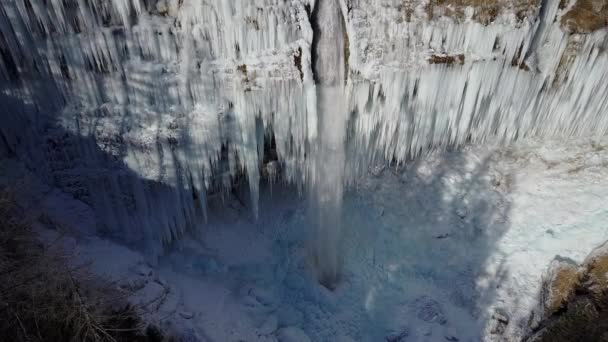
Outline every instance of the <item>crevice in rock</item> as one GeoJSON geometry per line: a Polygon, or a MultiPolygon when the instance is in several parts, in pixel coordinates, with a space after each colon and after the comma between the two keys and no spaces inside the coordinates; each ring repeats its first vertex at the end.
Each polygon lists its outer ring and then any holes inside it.
{"type": "Polygon", "coordinates": [[[300,80],[303,81],[304,77],[304,75],[302,67],[302,48],[300,47],[298,47],[297,53],[293,55],[294,60],[294,64],[298,70],[300,75],[300,80]]]}

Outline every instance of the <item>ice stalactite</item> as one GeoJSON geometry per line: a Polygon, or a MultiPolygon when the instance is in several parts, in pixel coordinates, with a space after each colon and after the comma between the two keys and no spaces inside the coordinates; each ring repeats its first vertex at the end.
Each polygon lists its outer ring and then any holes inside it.
{"type": "Polygon", "coordinates": [[[347,169],[357,169],[360,164],[366,165],[370,158],[404,161],[425,151],[470,143],[502,142],[507,143],[530,136],[541,137],[600,136],[608,132],[608,120],[605,114],[608,109],[608,76],[607,31],[606,27],[584,34],[574,34],[566,30],[561,20],[571,9],[559,7],[558,1],[540,1],[529,9],[536,14],[519,17],[505,5],[500,6],[489,24],[480,23],[472,6],[462,9],[462,18],[443,17],[429,18],[428,9],[421,4],[413,10],[411,20],[404,20],[400,7],[380,6],[381,1],[354,1],[348,18],[350,39],[356,42],[351,50],[350,67],[353,75],[350,109],[356,113],[352,125],[354,132],[348,145],[355,153],[347,169]]]}
{"type": "Polygon", "coordinates": [[[305,143],[316,120],[314,110],[308,113],[315,96],[310,65],[310,44],[312,33],[303,2],[268,1],[128,0],[59,1],[27,0],[0,1],[0,103],[11,113],[0,117],[0,135],[12,145],[29,146],[19,156],[25,159],[48,148],[32,165],[57,185],[94,207],[100,218],[100,230],[130,242],[144,242],[157,252],[189,231],[199,233],[206,217],[206,199],[224,194],[240,179],[247,178],[251,194],[250,209],[256,215],[265,132],[272,131],[276,141],[275,149],[281,161],[280,174],[285,181],[303,184],[305,143]]]}
{"type": "Polygon", "coordinates": [[[320,283],[329,288],[334,287],[340,276],[341,253],[340,249],[342,202],[344,183],[345,151],[347,112],[347,96],[345,92],[346,58],[344,51],[344,37],[346,30],[340,6],[338,0],[318,0],[312,15],[314,33],[313,48],[313,66],[317,89],[317,109],[318,126],[316,139],[311,141],[311,157],[309,165],[310,181],[309,186],[311,206],[311,216],[314,232],[312,236],[311,247],[314,268],[320,283]]]}
{"type": "Polygon", "coordinates": [[[479,7],[479,1],[459,1],[449,5],[438,1],[332,0],[1,0],[0,5],[0,104],[8,113],[0,118],[2,149],[25,160],[44,177],[93,206],[101,218],[100,229],[130,241],[147,241],[157,250],[189,231],[199,231],[206,214],[206,199],[224,193],[237,180],[248,178],[253,214],[258,212],[257,198],[267,136],[271,131],[276,164],[272,174],[284,181],[310,190],[311,203],[317,203],[317,235],[328,234],[316,251],[321,279],[337,279],[338,269],[339,211],[342,187],[376,159],[402,162],[425,151],[470,143],[509,142],[528,136],[545,137],[596,136],[608,133],[608,30],[605,19],[608,7],[597,0],[590,11],[587,1],[496,0],[479,7]]]}

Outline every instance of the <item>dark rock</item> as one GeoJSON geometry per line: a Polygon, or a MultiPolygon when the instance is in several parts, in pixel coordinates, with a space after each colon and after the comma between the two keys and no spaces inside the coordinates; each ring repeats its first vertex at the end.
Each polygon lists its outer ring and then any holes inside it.
{"type": "Polygon", "coordinates": [[[497,321],[501,323],[507,324],[509,323],[509,319],[507,314],[502,310],[501,309],[497,309],[495,313],[493,314],[492,318],[497,321]]]}
{"type": "Polygon", "coordinates": [[[492,327],[490,331],[490,333],[496,335],[501,335],[505,333],[506,327],[509,323],[509,318],[507,314],[502,310],[498,308],[492,316],[492,327]]]}

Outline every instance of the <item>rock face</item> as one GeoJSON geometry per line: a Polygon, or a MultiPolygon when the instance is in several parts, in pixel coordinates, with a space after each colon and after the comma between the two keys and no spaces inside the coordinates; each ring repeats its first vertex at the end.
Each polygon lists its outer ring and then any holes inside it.
{"type": "Polygon", "coordinates": [[[543,314],[549,316],[555,313],[568,303],[574,294],[575,288],[580,285],[579,271],[578,266],[573,261],[566,259],[556,258],[551,264],[547,275],[544,280],[543,291],[541,295],[542,300],[543,314]]]}
{"type": "MultiPolygon", "coordinates": [[[[0,103],[5,110],[0,122],[0,152],[4,155],[16,155],[46,179],[91,206],[102,220],[98,230],[158,250],[188,230],[196,231],[207,214],[206,201],[246,176],[250,190],[252,211],[257,212],[257,194],[265,163],[274,162],[272,176],[300,185],[313,179],[312,146],[326,134],[318,111],[312,47],[318,35],[312,22],[315,1],[309,0],[111,0],[5,0],[0,5],[0,103]]],[[[344,55],[345,99],[348,117],[338,136],[345,136],[345,183],[375,158],[403,160],[431,148],[492,140],[510,141],[526,136],[603,135],[608,129],[608,46],[605,3],[600,0],[547,1],[533,0],[419,0],[337,0],[344,18],[345,36],[337,48],[344,55]]]]}
{"type": "Polygon", "coordinates": [[[532,332],[526,341],[608,341],[608,242],[592,252],[582,265],[578,267],[570,261],[557,259],[551,264],[544,281],[541,299],[538,312],[534,313],[531,320],[532,324],[532,332]]]}

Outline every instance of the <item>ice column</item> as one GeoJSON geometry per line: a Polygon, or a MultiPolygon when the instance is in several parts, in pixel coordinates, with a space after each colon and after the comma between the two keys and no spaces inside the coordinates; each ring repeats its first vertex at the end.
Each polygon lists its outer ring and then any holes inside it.
{"type": "Polygon", "coordinates": [[[347,116],[344,81],[346,72],[344,46],[345,25],[338,0],[320,0],[316,4],[312,19],[315,35],[313,43],[313,65],[317,87],[317,99],[318,133],[316,139],[311,141],[310,188],[310,213],[314,231],[311,243],[311,255],[315,272],[320,283],[329,288],[333,287],[338,280],[340,271],[340,254],[341,214],[345,157],[345,129],[347,116]]]}

